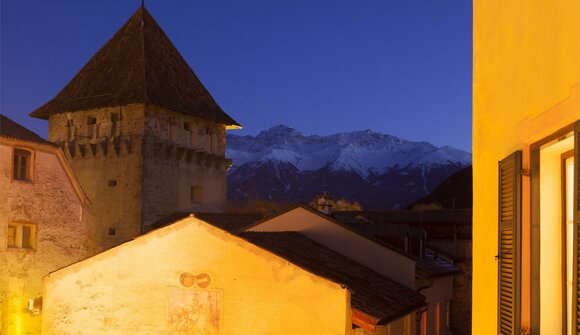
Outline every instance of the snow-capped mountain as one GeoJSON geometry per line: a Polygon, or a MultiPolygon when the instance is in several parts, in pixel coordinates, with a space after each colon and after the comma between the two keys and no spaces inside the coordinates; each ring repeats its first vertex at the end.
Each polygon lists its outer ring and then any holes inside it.
{"type": "Polygon", "coordinates": [[[461,168],[471,164],[471,155],[464,151],[447,146],[437,147],[429,143],[408,141],[396,137],[367,130],[324,136],[311,135],[306,136],[295,129],[280,124],[254,136],[240,136],[227,134],[227,156],[233,159],[234,164],[231,169],[228,182],[230,200],[254,199],[299,202],[306,202],[325,191],[335,198],[344,197],[350,200],[359,200],[365,209],[378,209],[401,208],[426,195],[451,174],[461,168]]]}

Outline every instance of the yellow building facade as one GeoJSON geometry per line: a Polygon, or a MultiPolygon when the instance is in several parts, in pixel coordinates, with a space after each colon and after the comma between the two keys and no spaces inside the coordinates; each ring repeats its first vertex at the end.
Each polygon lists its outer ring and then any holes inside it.
{"type": "Polygon", "coordinates": [[[580,4],[577,0],[531,1],[510,1],[493,0],[473,2],[473,207],[473,334],[577,334],[578,312],[578,250],[578,227],[580,205],[578,201],[580,93],[580,4]]]}
{"type": "Polygon", "coordinates": [[[350,292],[340,285],[309,273],[268,252],[226,232],[191,217],[172,225],[141,236],[134,240],[53,273],[45,278],[42,334],[80,334],[88,331],[92,334],[321,334],[345,334],[351,327],[350,292]]]}

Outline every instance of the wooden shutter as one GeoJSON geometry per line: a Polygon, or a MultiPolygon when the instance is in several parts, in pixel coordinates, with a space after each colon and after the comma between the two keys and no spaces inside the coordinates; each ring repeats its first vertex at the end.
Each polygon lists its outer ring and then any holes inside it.
{"type": "Polygon", "coordinates": [[[517,151],[504,159],[499,163],[499,195],[498,250],[498,334],[506,335],[519,334],[519,319],[520,273],[520,247],[521,213],[521,151],[517,151]]]}
{"type": "Polygon", "coordinates": [[[574,229],[573,233],[574,237],[573,245],[575,246],[576,260],[574,263],[573,276],[574,274],[574,281],[576,289],[575,295],[576,299],[575,304],[573,304],[573,314],[575,317],[573,321],[572,329],[575,329],[575,334],[580,334],[580,279],[579,281],[580,261],[580,231],[579,229],[580,221],[580,148],[580,121],[575,124],[574,143],[575,143],[574,152],[574,197],[574,229]]]}

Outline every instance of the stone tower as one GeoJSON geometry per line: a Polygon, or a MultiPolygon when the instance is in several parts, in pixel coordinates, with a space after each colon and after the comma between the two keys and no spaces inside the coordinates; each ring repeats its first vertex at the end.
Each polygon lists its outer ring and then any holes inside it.
{"type": "Polygon", "coordinates": [[[61,146],[91,202],[89,223],[93,253],[107,249],[148,231],[153,223],[161,218],[176,212],[191,211],[219,211],[225,208],[227,191],[227,170],[231,163],[225,156],[225,130],[240,127],[238,123],[224,113],[147,10],[142,5],[114,36],[107,42],[54,98],[29,115],[49,121],[49,140],[61,146]]]}

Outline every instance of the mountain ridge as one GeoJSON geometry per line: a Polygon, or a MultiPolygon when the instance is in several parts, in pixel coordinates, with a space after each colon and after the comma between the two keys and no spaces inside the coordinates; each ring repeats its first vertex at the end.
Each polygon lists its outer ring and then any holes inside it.
{"type": "Polygon", "coordinates": [[[243,136],[228,134],[227,156],[234,162],[229,174],[228,182],[230,199],[236,201],[252,199],[298,202],[308,202],[312,198],[325,191],[336,197],[346,197],[352,200],[358,200],[366,207],[386,209],[403,207],[430,193],[436,186],[454,172],[471,164],[471,154],[459,149],[448,146],[438,147],[427,142],[408,141],[397,137],[368,130],[345,132],[325,136],[315,135],[306,135],[295,129],[281,124],[263,131],[254,136],[248,135],[243,136]],[[398,194],[398,199],[392,195],[386,193],[398,194]]]}

